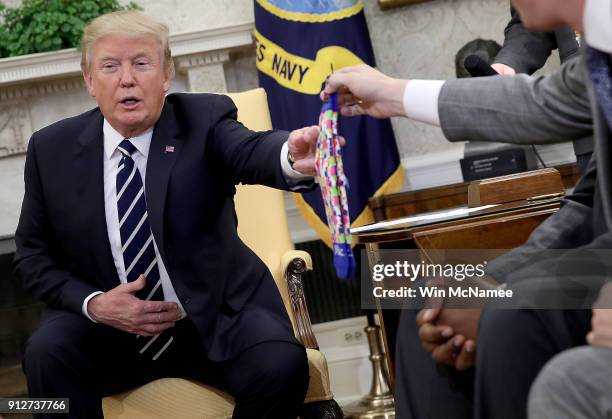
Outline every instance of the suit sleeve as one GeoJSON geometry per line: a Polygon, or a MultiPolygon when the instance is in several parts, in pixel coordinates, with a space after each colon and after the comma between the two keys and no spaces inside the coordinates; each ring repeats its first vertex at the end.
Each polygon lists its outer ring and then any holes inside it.
{"type": "Polygon", "coordinates": [[[14,275],[22,281],[25,290],[44,302],[51,308],[68,310],[82,315],[82,305],[85,297],[99,290],[86,282],[72,275],[67,268],[68,262],[62,260],[55,246],[53,233],[46,212],[40,175],[37,162],[36,147],[36,134],[34,134],[29,143],[25,165],[24,179],[25,183],[25,193],[18,226],[15,234],[16,252],[12,267],[14,275]]]}
{"type": "MultiPolygon", "coordinates": [[[[593,136],[592,116],[582,60],[571,60],[555,73],[546,77],[533,77],[522,75],[459,80],[446,82],[440,94],[439,108],[441,125],[446,137],[453,141],[469,138],[487,141],[497,141],[521,144],[543,144],[593,136]]],[[[612,238],[601,237],[592,242],[593,200],[596,176],[596,164],[593,156],[585,175],[580,180],[573,193],[563,201],[562,208],[534,230],[526,244],[491,262],[488,267],[488,272],[499,281],[513,282],[528,277],[517,272],[519,268],[540,262],[551,254],[543,252],[549,249],[573,249],[583,246],[612,246],[612,238]]],[[[562,259],[548,261],[553,264],[562,263],[562,259]]]]}
{"type": "MultiPolygon", "coordinates": [[[[559,211],[552,215],[534,230],[525,244],[490,262],[487,267],[487,273],[500,282],[515,282],[526,277],[525,275],[515,275],[520,267],[524,267],[550,258],[551,254],[545,252],[549,250],[579,248],[591,244],[593,239],[592,221],[593,217],[593,201],[596,178],[596,166],[595,155],[590,160],[585,176],[581,177],[572,194],[565,198],[559,211]]],[[[612,235],[607,240],[606,246],[612,246],[612,235]]],[[[556,260],[553,265],[561,262],[556,260]]]]}
{"type": "Polygon", "coordinates": [[[583,59],[568,61],[557,71],[549,76],[535,77],[525,75],[492,77],[471,79],[450,80],[445,83],[440,93],[438,106],[441,127],[446,138],[452,141],[475,140],[504,142],[518,144],[545,144],[569,141],[593,136],[592,116],[583,59]]]}
{"type": "Polygon", "coordinates": [[[275,131],[255,132],[248,129],[237,120],[237,109],[230,98],[222,94],[216,97],[211,118],[211,136],[209,140],[209,148],[213,155],[219,158],[226,172],[231,176],[233,183],[260,184],[286,190],[301,189],[315,183],[310,180],[288,184],[283,172],[280,161],[280,157],[283,144],[287,141],[289,133],[285,131],[275,131]]]}
{"type": "Polygon", "coordinates": [[[505,35],[503,46],[495,59],[495,62],[505,64],[511,67],[518,73],[523,73],[532,74],[539,69],[543,67],[551,53],[551,51],[557,48],[556,36],[554,33],[534,32],[529,31],[524,27],[518,14],[513,7],[511,10],[511,19],[504,31],[505,35]]]}

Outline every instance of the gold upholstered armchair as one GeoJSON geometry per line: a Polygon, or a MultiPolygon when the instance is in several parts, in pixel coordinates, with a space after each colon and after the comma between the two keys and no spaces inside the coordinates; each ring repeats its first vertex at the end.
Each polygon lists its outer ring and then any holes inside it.
{"type": "MultiPolygon", "coordinates": [[[[314,418],[342,418],[342,413],[331,392],[327,362],[323,354],[319,351],[317,342],[313,333],[304,295],[301,276],[305,271],[313,269],[309,253],[294,250],[290,239],[282,191],[258,185],[239,185],[235,199],[238,216],[240,237],[266,264],[272,273],[281,294],[298,339],[307,349],[310,378],[309,386],[301,415],[301,419],[314,418]]],[[[105,418],[147,419],[164,418],[180,419],[187,418],[230,418],[233,410],[233,400],[229,395],[209,386],[189,380],[176,378],[163,378],[123,393],[104,398],[103,407],[105,418]]],[[[229,95],[234,101],[238,109],[238,118],[245,126],[258,131],[271,129],[271,123],[265,91],[261,88],[229,95]]]]}

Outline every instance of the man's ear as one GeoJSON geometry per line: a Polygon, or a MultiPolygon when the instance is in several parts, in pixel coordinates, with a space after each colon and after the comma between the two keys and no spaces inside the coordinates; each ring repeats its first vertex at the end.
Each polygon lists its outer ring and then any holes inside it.
{"type": "Polygon", "coordinates": [[[89,92],[92,97],[95,97],[95,91],[92,80],[92,76],[90,72],[87,70],[83,70],[82,74],[83,76],[84,81],[89,92]]]}

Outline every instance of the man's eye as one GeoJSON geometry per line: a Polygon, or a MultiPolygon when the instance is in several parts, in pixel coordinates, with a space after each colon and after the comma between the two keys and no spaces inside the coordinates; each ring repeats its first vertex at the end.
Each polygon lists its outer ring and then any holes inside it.
{"type": "Polygon", "coordinates": [[[116,67],[116,65],[109,63],[107,64],[103,64],[102,69],[106,71],[115,69],[116,67]]]}

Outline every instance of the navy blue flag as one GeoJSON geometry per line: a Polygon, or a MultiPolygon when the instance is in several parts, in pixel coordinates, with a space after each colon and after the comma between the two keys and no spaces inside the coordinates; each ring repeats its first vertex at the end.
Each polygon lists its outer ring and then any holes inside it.
{"type": "MultiPolygon", "coordinates": [[[[318,123],[321,102],[319,95],[322,85],[331,70],[359,64],[376,65],[363,10],[363,3],[359,0],[255,0],[255,18],[256,58],[260,84],[267,92],[273,126],[277,129],[291,130],[318,123]]],[[[339,117],[339,134],[345,137],[347,144],[343,149],[344,169],[349,183],[348,200],[352,226],[363,225],[374,221],[367,204],[370,197],[398,191],[403,183],[403,171],[390,121],[359,116],[349,118],[339,117]]],[[[310,192],[294,195],[298,207],[305,218],[326,244],[331,244],[321,192],[318,188],[310,192]]]]}

